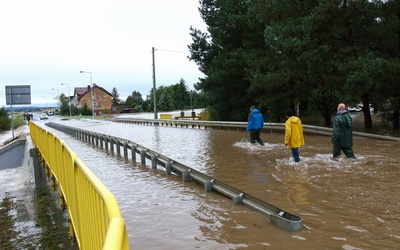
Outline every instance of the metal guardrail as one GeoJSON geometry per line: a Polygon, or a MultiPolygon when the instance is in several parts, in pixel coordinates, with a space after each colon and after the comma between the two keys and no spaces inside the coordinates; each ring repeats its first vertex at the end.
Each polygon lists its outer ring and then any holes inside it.
{"type": "Polygon", "coordinates": [[[129,249],[129,245],[126,227],[125,223],[121,215],[118,204],[114,196],[86,165],[81,161],[65,142],[54,134],[38,126],[34,123],[30,121],[29,125],[31,137],[40,154],[39,156],[51,181],[52,188],[58,190],[60,197],[60,202],[63,209],[67,209],[71,240],[76,241],[80,249],[105,249],[109,250],[122,249],[129,249]]]}
{"type": "MultiPolygon", "coordinates": [[[[111,120],[115,122],[130,124],[147,125],[161,126],[172,127],[191,128],[206,129],[217,129],[236,130],[240,130],[245,131],[248,122],[235,122],[213,121],[187,120],[174,120],[152,119],[130,118],[115,118],[111,120]]],[[[304,132],[314,134],[332,136],[332,128],[309,125],[303,124],[303,128],[304,132]]],[[[396,137],[387,136],[353,131],[354,136],[376,139],[383,140],[396,141],[400,142],[400,138],[396,137]]],[[[270,130],[276,131],[280,131],[284,132],[285,128],[285,123],[269,123],[264,123],[263,131],[270,130]]]]}
{"type": "Polygon", "coordinates": [[[152,168],[156,169],[158,165],[164,167],[167,175],[174,173],[182,177],[183,182],[194,181],[203,185],[205,192],[216,191],[232,199],[234,204],[241,204],[265,214],[269,216],[269,220],[275,225],[281,228],[291,231],[299,230],[303,224],[302,218],[261,200],[249,194],[237,189],[218,180],[189,167],[163,155],[151,150],[136,143],[120,138],[71,127],[56,123],[49,122],[46,125],[71,135],[78,139],[98,147],[117,152],[117,155],[122,156],[121,149],[122,147],[124,157],[129,157],[128,150],[130,150],[130,156],[135,162],[137,153],[140,157],[141,164],[146,164],[146,159],[150,160],[152,168]]]}

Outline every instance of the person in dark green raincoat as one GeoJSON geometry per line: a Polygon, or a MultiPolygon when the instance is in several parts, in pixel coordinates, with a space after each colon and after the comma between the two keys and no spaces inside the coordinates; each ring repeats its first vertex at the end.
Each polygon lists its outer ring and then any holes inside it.
{"type": "Polygon", "coordinates": [[[333,146],[333,157],[336,158],[340,156],[341,151],[343,151],[347,158],[356,158],[353,152],[352,148],[353,144],[352,135],[352,119],[347,110],[345,104],[341,103],[338,106],[337,111],[338,111],[333,124],[333,134],[331,139],[333,146]]]}

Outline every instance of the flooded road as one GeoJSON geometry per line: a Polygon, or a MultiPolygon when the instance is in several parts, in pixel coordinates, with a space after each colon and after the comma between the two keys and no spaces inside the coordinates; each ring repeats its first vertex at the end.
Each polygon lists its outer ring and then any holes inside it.
{"type": "Polygon", "coordinates": [[[105,184],[116,197],[127,226],[131,249],[347,249],[397,249],[400,244],[400,195],[398,191],[400,176],[400,166],[399,143],[366,138],[354,137],[354,150],[357,160],[342,158],[335,161],[331,155],[332,147],[328,136],[305,134],[306,146],[300,149],[301,162],[297,165],[293,164],[290,150],[284,147],[282,133],[263,132],[261,136],[266,146],[249,145],[247,132],[147,126],[108,122],[65,120],[58,123],[127,139],[151,149],[246,192],[276,206],[303,218],[303,228],[294,232],[285,231],[271,224],[265,215],[240,205],[233,205],[231,200],[217,193],[204,191],[203,186],[193,183],[183,183],[180,177],[166,174],[162,167],[154,171],[149,163],[145,165],[115,156],[111,152],[93,147],[56,130],[46,127],[65,141],[105,184]]]}

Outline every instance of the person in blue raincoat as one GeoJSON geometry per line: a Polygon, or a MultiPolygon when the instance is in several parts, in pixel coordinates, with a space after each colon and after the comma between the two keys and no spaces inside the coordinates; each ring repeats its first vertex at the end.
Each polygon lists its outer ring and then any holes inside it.
{"type": "Polygon", "coordinates": [[[260,145],[265,145],[260,137],[260,133],[263,127],[264,123],[263,115],[260,112],[253,104],[250,108],[250,113],[248,116],[248,123],[246,128],[246,132],[250,132],[250,141],[252,144],[256,144],[256,140],[260,145]]]}

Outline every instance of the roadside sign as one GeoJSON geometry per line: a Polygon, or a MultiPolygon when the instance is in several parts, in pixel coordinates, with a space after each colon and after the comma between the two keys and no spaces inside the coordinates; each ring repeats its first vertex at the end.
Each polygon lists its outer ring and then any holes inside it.
{"type": "Polygon", "coordinates": [[[6,94],[6,105],[14,105],[27,104],[31,104],[31,90],[30,85],[15,85],[13,86],[5,86],[6,94]]]}
{"type": "Polygon", "coordinates": [[[12,139],[14,139],[14,114],[13,105],[27,104],[31,104],[31,92],[30,85],[16,85],[12,86],[5,86],[6,94],[6,105],[10,105],[11,107],[11,115],[12,135],[12,139]]]}

